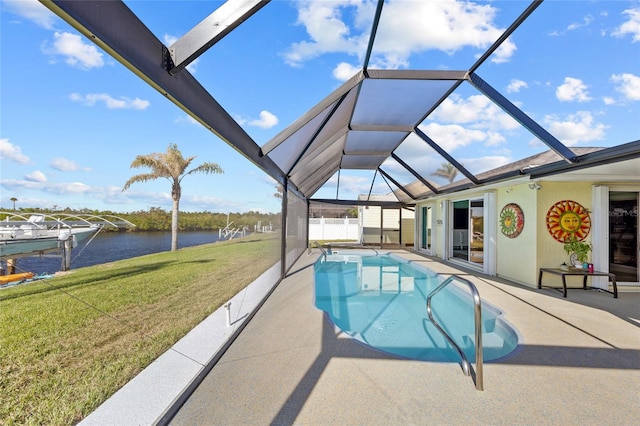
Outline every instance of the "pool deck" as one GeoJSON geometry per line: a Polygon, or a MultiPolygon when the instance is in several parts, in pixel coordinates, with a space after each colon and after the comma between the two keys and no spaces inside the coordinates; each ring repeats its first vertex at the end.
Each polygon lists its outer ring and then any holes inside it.
{"type": "Polygon", "coordinates": [[[368,424],[609,424],[626,425],[637,424],[640,413],[640,293],[622,293],[617,300],[606,293],[570,289],[567,300],[557,290],[525,288],[485,277],[476,276],[450,265],[405,252],[402,256],[442,274],[462,274],[478,287],[481,296],[504,311],[506,319],[516,327],[523,338],[516,353],[499,362],[486,363],[484,367],[484,391],[477,391],[469,377],[464,376],[459,365],[402,360],[381,354],[354,341],[335,329],[325,314],[314,307],[312,262],[318,257],[304,255],[173,419],[174,425],[213,424],[300,424],[345,425],[368,424]]]}
{"type": "Polygon", "coordinates": [[[570,290],[565,300],[559,290],[519,286],[494,277],[488,277],[407,251],[393,251],[414,262],[426,266],[442,275],[459,274],[473,282],[483,298],[504,312],[504,318],[516,328],[521,336],[518,349],[504,359],[484,363],[484,391],[476,390],[471,379],[463,374],[459,364],[436,363],[401,359],[380,353],[353,340],[335,328],[323,312],[314,307],[313,262],[319,257],[317,252],[303,255],[217,362],[171,420],[173,425],[407,425],[414,424],[517,425],[542,424],[573,425],[635,425],[640,417],[640,292],[621,292],[617,300],[607,293],[580,289],[570,290]]]}

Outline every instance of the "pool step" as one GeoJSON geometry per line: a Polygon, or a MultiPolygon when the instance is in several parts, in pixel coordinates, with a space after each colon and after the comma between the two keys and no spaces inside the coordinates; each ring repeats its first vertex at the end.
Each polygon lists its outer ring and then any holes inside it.
{"type": "Polygon", "coordinates": [[[482,329],[483,329],[485,333],[489,333],[494,332],[495,328],[496,320],[496,318],[492,318],[490,319],[484,319],[482,322],[482,329]]]}
{"type": "MultiPolygon", "coordinates": [[[[484,332],[482,338],[483,354],[483,358],[490,359],[497,358],[502,351],[505,343],[503,338],[497,332],[484,332]]],[[[474,350],[475,340],[475,336],[471,334],[463,336],[465,348],[466,349],[474,350]]]]}

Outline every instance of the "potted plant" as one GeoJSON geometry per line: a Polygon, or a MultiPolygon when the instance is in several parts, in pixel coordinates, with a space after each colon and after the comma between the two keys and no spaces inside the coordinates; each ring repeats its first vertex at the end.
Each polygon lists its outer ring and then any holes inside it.
{"type": "Polygon", "coordinates": [[[575,236],[570,236],[565,240],[564,245],[564,249],[566,253],[570,255],[570,263],[577,267],[582,267],[583,263],[587,262],[589,253],[592,249],[592,245],[583,241],[579,241],[575,236]]]}

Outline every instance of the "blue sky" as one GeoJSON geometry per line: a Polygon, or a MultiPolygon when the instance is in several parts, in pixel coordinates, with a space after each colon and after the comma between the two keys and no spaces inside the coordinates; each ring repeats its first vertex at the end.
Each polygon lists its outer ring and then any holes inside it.
{"type": "MultiPolygon", "coordinates": [[[[217,162],[226,172],[222,175],[191,175],[184,179],[181,211],[279,211],[274,182],[238,153],[194,121],[165,98],[38,3],[30,0],[1,0],[0,205],[9,209],[12,197],[18,198],[17,207],[86,208],[123,212],[159,207],[170,210],[170,186],[166,180],[134,184],[126,193],[121,188],[130,176],[146,171],[129,167],[136,155],[165,151],[169,143],[176,143],[185,156],[197,155],[194,166],[206,161],[217,162]]],[[[640,0],[627,1],[546,1],[479,70],[477,74],[567,145],[608,147],[640,139],[640,0]]],[[[376,2],[355,0],[290,2],[274,0],[189,66],[189,70],[261,146],[347,80],[362,64],[376,2]]],[[[404,69],[468,69],[494,40],[529,4],[522,1],[465,2],[441,0],[389,2],[385,7],[369,68],[404,69]]],[[[547,150],[544,146],[470,86],[462,86],[420,126],[475,174],[547,150]]],[[[209,1],[127,1],[125,2],[167,46],[211,13],[218,3],[209,1]]],[[[340,178],[340,198],[351,198],[370,190],[373,172],[343,171],[340,178]]],[[[431,153],[419,152],[410,139],[398,149],[415,160],[415,168],[428,175],[442,162],[431,153]]],[[[321,198],[336,197],[335,176],[316,195],[321,198]]],[[[389,187],[377,179],[374,192],[388,192],[389,187]]],[[[398,165],[390,163],[385,167],[392,171],[398,165]]],[[[407,174],[401,184],[412,180],[407,174]]]]}

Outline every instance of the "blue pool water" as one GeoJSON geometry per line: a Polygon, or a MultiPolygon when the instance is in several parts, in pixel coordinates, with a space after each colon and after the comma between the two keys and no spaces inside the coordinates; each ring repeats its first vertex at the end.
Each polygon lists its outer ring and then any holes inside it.
{"type": "MultiPolygon", "coordinates": [[[[460,356],[428,318],[426,307],[426,298],[444,279],[428,269],[414,265],[397,256],[389,255],[344,254],[340,253],[321,258],[315,265],[315,306],[327,312],[336,326],[352,337],[376,349],[402,357],[421,360],[445,362],[460,362],[460,356]]],[[[459,284],[453,284],[446,287],[432,298],[432,311],[435,319],[464,351],[469,360],[475,360],[473,300],[468,290],[459,284]]],[[[515,330],[500,318],[501,311],[482,301],[483,357],[486,361],[503,357],[513,351],[518,343],[518,336],[515,330]]]]}

